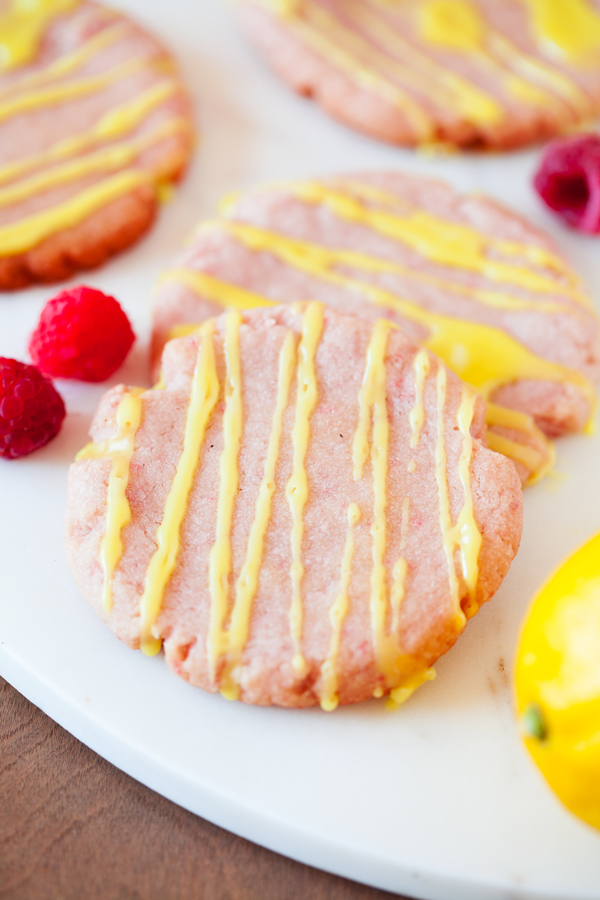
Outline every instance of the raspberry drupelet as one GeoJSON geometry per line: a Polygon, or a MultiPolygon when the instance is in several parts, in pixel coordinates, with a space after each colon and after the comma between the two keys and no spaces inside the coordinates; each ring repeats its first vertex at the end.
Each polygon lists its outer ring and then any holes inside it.
{"type": "Polygon", "coordinates": [[[546,149],[540,166],[534,180],[534,187],[545,203],[573,228],[591,234],[600,234],[600,134],[586,134],[555,141],[546,149]]]}
{"type": "Polygon", "coordinates": [[[100,382],[111,376],[124,361],[135,339],[135,335],[125,313],[116,299],[88,286],[78,286],[61,292],[49,301],[42,311],[39,322],[30,339],[29,350],[32,361],[49,376],[75,379],[91,382],[100,382]]]}
{"type": "Polygon", "coordinates": [[[0,357],[0,457],[14,459],[28,454],[48,443],[59,431],[65,415],[64,402],[49,379],[34,366],[25,364],[13,359],[0,357]]]}

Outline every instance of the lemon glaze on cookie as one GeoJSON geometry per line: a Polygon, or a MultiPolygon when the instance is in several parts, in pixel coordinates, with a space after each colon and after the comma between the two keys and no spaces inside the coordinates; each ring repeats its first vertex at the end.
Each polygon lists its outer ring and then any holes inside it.
{"type": "Polygon", "coordinates": [[[198,349],[198,356],[192,382],[192,391],[188,407],[182,450],[166,505],[163,519],[157,532],[157,548],[148,567],[143,593],[140,600],[141,628],[140,648],[148,655],[154,655],[160,651],[161,642],[155,633],[156,622],[161,608],[164,590],[171,576],[176,563],[180,545],[180,530],[199,457],[203,444],[205,431],[218,398],[219,390],[211,331],[211,322],[202,329],[198,349]]]}
{"type": "Polygon", "coordinates": [[[310,418],[318,399],[318,393],[315,366],[315,358],[324,323],[324,310],[321,304],[310,302],[302,319],[302,337],[298,348],[297,395],[295,418],[292,434],[293,452],[293,470],[286,487],[286,494],[292,517],[292,564],[291,568],[292,596],[290,611],[290,625],[295,652],[292,663],[298,674],[302,675],[306,668],[301,649],[302,627],[302,581],[304,574],[302,559],[302,545],[304,530],[303,511],[308,499],[308,479],[305,466],[305,460],[310,434],[310,418]]]}
{"type": "MultiPolygon", "coordinates": [[[[460,318],[429,309],[399,290],[380,286],[384,276],[397,276],[418,290],[432,288],[499,313],[506,310],[517,324],[517,315],[564,316],[576,320],[589,318],[593,333],[598,328],[590,302],[580,283],[560,257],[536,242],[495,238],[462,222],[453,221],[417,207],[363,179],[351,176],[324,182],[274,184],[224,202],[221,219],[202,224],[197,232],[198,247],[221,239],[242,247],[250,253],[278,260],[284,266],[326,286],[338,287],[345,292],[360,292],[366,303],[423,328],[418,339],[489,399],[504,386],[525,380],[573,386],[585,399],[589,421],[595,407],[595,388],[587,374],[542,356],[512,336],[507,329],[487,323],[478,312],[469,320],[463,312],[460,318]],[[301,204],[330,212],[337,220],[365,229],[360,251],[338,247],[333,243],[290,236],[289,227],[255,223],[239,210],[246,200],[272,197],[275,203],[279,195],[294,197],[301,204]],[[417,253],[414,267],[365,250],[372,233],[417,253]],[[472,276],[485,281],[485,287],[474,285],[472,276]],[[424,271],[420,258],[432,266],[424,271]]],[[[523,409],[498,411],[498,403],[490,406],[490,439],[498,451],[505,453],[529,472],[529,481],[538,480],[552,467],[555,452],[533,420],[523,409]]],[[[155,315],[161,316],[161,296],[169,284],[180,285],[217,306],[243,308],[272,304],[275,300],[255,290],[246,289],[219,276],[218,266],[210,273],[196,270],[192,265],[165,272],[159,288],[155,315]]],[[[169,329],[169,338],[192,332],[195,324],[180,323],[169,329]]]]}
{"type": "Polygon", "coordinates": [[[593,55],[600,53],[600,16],[587,0],[525,0],[530,10],[534,27],[539,40],[545,44],[557,57],[564,57],[576,64],[587,64],[594,62],[593,55]]]}
{"type": "Polygon", "coordinates": [[[99,444],[90,443],[78,453],[76,460],[99,459],[111,459],[111,467],[109,479],[105,535],[102,540],[100,553],[103,575],[102,606],[109,613],[113,605],[112,593],[113,576],[123,554],[122,531],[131,520],[131,511],[126,497],[130,465],[134,450],[135,437],[140,424],[142,411],[142,401],[140,396],[144,391],[139,388],[132,388],[124,394],[119,404],[116,415],[118,431],[115,437],[99,444]]]}
{"type": "MultiPolygon", "coordinates": [[[[592,53],[600,51],[600,17],[587,0],[522,0],[529,12],[533,28],[539,42],[558,57],[567,58],[575,63],[584,64],[592,53]]],[[[468,0],[424,0],[421,11],[421,33],[430,43],[468,52],[476,52],[482,49],[487,37],[487,26],[473,3],[468,0]]]]}
{"type": "MultiPolygon", "coordinates": [[[[160,649],[159,619],[170,580],[181,565],[181,533],[199,460],[209,450],[204,447],[206,433],[220,418],[222,435],[213,536],[207,573],[210,612],[206,634],[207,678],[230,700],[240,696],[240,674],[250,632],[273,501],[277,493],[296,505],[290,518],[288,638],[291,669],[301,683],[306,670],[303,630],[304,510],[316,498],[304,457],[312,442],[311,412],[323,402],[315,363],[326,329],[323,316],[335,324],[337,315],[312,302],[302,309],[277,312],[288,323],[280,340],[277,385],[262,478],[256,490],[253,520],[245,528],[245,555],[238,561],[238,581],[231,581],[232,523],[239,496],[237,474],[246,417],[244,397],[252,386],[244,383],[238,354],[242,317],[235,311],[228,312],[218,333],[210,322],[192,339],[199,347],[181,442],[183,447],[156,536],[157,548],[148,566],[141,603],[142,649],[151,653],[160,649]],[[282,441],[290,442],[291,479],[277,483],[277,463],[282,441]],[[223,341],[225,373],[220,386],[214,363],[215,347],[223,341]],[[283,416],[288,403],[291,415],[284,431],[283,416]],[[234,412],[241,431],[230,429],[234,412]],[[289,496],[300,485],[298,500],[289,496]],[[236,587],[230,600],[230,584],[236,587]]],[[[320,666],[319,701],[326,710],[337,706],[344,624],[356,598],[352,588],[357,530],[363,520],[372,526],[359,537],[363,555],[368,538],[371,544],[371,574],[368,588],[372,646],[378,675],[373,691],[399,703],[433,673],[410,655],[399,640],[405,600],[412,581],[412,550],[406,558],[407,539],[412,542],[410,494],[398,499],[388,456],[390,425],[386,387],[390,340],[410,347],[413,374],[424,369],[419,350],[406,342],[392,323],[380,320],[371,327],[349,318],[347,327],[368,332],[363,374],[356,405],[354,436],[348,435],[352,448],[348,461],[349,473],[358,493],[347,507],[346,537],[341,541],[337,589],[327,613],[331,635],[320,666]],[[394,544],[401,551],[391,565],[387,560],[390,505],[401,499],[400,531],[393,524],[394,544]]],[[[475,593],[482,536],[475,517],[470,479],[474,448],[471,430],[477,398],[475,392],[452,382],[452,407],[449,403],[445,368],[433,361],[405,414],[409,441],[411,413],[418,412],[427,393],[428,425],[428,444],[434,429],[434,480],[439,500],[437,526],[446,557],[449,628],[456,637],[484,599],[475,593]],[[463,497],[456,516],[450,511],[448,480],[451,471],[446,448],[448,428],[453,440],[453,458],[459,445],[458,480],[463,497]]],[[[421,433],[418,446],[409,449],[414,456],[428,458],[421,433]]],[[[117,520],[110,510],[115,497],[108,490],[106,523],[117,520]]],[[[78,465],[95,458],[89,449],[78,465]]],[[[149,403],[153,390],[142,395],[142,404],[149,403]]],[[[415,468],[408,467],[409,479],[414,477],[415,468]]]]}
{"type": "MultiPolygon", "coordinates": [[[[38,261],[29,253],[64,231],[85,225],[92,217],[125,198],[143,192],[145,206],[156,205],[164,184],[179,176],[192,146],[186,96],[172,65],[162,48],[117,13],[85,0],[51,0],[26,3],[14,0],[0,21],[0,83],[0,140],[20,151],[0,163],[0,287],[15,287],[37,278],[38,270],[45,281],[59,276],[61,264],[49,265],[47,257],[38,261]],[[51,107],[64,127],[38,126],[40,119],[51,107]],[[58,55],[54,44],[45,45],[46,34],[65,33],[63,53],[58,55]],[[21,151],[22,133],[13,129],[22,122],[31,130],[31,144],[21,151]],[[119,100],[110,100],[118,85],[119,100]]],[[[143,226],[132,222],[132,234],[106,235],[113,252],[143,226]]],[[[93,247],[83,258],[102,257],[93,247]]],[[[150,212],[144,212],[145,228],[149,223],[150,212]]]]}
{"type": "MultiPolygon", "coordinates": [[[[253,601],[257,593],[259,576],[263,557],[265,539],[269,523],[273,496],[276,488],[275,476],[282,434],[283,416],[287,405],[295,367],[297,350],[292,332],[288,332],[282,345],[278,362],[278,388],[263,476],[256,505],[256,511],[249,535],[245,560],[236,584],[236,591],[229,627],[225,633],[227,662],[221,680],[220,690],[224,697],[233,700],[239,698],[239,686],[235,676],[241,661],[242,654],[248,640],[253,601]]],[[[333,664],[330,664],[331,678],[335,678],[333,664]]]]}
{"type": "Polygon", "coordinates": [[[80,0],[10,0],[7,11],[0,14],[0,71],[6,71],[31,62],[38,52],[39,45],[48,26],[53,19],[75,8],[80,0]]]}
{"type": "MultiPolygon", "coordinates": [[[[487,326],[481,326],[481,333],[475,333],[478,327],[462,320],[456,320],[423,310],[417,304],[386,291],[365,285],[368,301],[374,305],[393,308],[406,317],[431,328],[438,336],[434,350],[448,361],[464,370],[470,368],[475,386],[488,392],[500,383],[513,381],[517,376],[547,378],[558,381],[571,381],[591,394],[593,389],[580,374],[542,359],[513,341],[510,355],[495,352],[501,330],[489,328],[489,336],[482,346],[481,341],[486,335],[487,326]],[[460,350],[456,350],[455,338],[460,333],[460,350]],[[496,377],[489,377],[492,371],[496,377]]],[[[351,284],[354,279],[336,274],[320,263],[319,257],[333,256],[315,246],[312,254],[313,247],[305,242],[300,253],[288,253],[290,242],[276,234],[264,234],[256,241],[257,230],[246,226],[224,227],[243,242],[251,233],[253,238],[246,242],[250,248],[269,252],[295,267],[332,283],[351,284]]],[[[211,276],[185,269],[167,271],[161,278],[161,283],[172,281],[181,283],[225,308],[249,309],[261,306],[276,305],[274,301],[211,276]]],[[[170,329],[169,338],[180,337],[193,332],[199,327],[199,323],[182,323],[170,329]]]]}
{"type": "Polygon", "coordinates": [[[225,408],[223,414],[223,430],[224,442],[220,462],[220,482],[216,521],[215,541],[210,552],[209,573],[209,582],[211,598],[211,613],[207,644],[208,648],[211,679],[215,681],[217,664],[225,649],[223,645],[223,623],[227,613],[229,586],[231,571],[231,537],[234,503],[238,491],[239,475],[238,461],[243,425],[243,416],[239,337],[241,317],[237,311],[232,311],[227,315],[224,349],[226,363],[225,398],[225,408]]]}
{"type": "Polygon", "coordinates": [[[323,683],[320,705],[327,712],[334,710],[338,706],[337,687],[338,682],[337,661],[340,647],[343,624],[349,608],[348,590],[351,578],[354,547],[354,531],[361,518],[361,511],[357,504],[353,502],[348,506],[347,516],[348,520],[348,528],[341,568],[339,593],[329,611],[329,617],[331,625],[331,632],[330,643],[327,657],[321,667],[321,672],[323,683]]]}
{"type": "Polygon", "coordinates": [[[325,4],[315,0],[282,3],[277,0],[238,0],[242,23],[276,69],[298,92],[315,96],[334,115],[375,136],[401,144],[509,147],[548,137],[591,117],[600,109],[597,52],[600,42],[600,9],[590,0],[520,0],[505,15],[474,0],[350,0],[325,4]],[[349,86],[372,97],[381,109],[368,115],[359,97],[356,105],[342,103],[349,86]],[[340,75],[349,85],[338,92],[335,83],[340,75]]]}
{"type": "MultiPolygon", "coordinates": [[[[450,367],[487,396],[501,384],[525,377],[572,383],[586,393],[591,405],[596,393],[588,380],[578,372],[542,359],[499,330],[485,325],[459,320],[428,311],[383,289],[367,286],[365,290],[371,303],[390,308],[430,329],[432,335],[422,342],[444,359],[450,367]]],[[[407,242],[435,262],[483,272],[493,280],[512,282],[534,291],[556,291],[556,284],[521,267],[488,261],[479,253],[472,255],[462,233],[449,242],[440,240],[428,221],[422,234],[408,219],[405,226],[403,220],[385,213],[385,225],[380,226],[383,233],[407,242]]],[[[253,249],[266,251],[282,257],[286,263],[332,283],[348,284],[352,279],[331,271],[336,255],[308,243],[290,242],[284,237],[240,224],[232,224],[231,229],[236,238],[253,249]]],[[[360,204],[353,204],[352,219],[373,226],[373,218],[366,209],[361,216],[360,204]]],[[[346,253],[342,262],[360,269],[362,260],[353,254],[346,253]]],[[[326,191],[321,190],[310,195],[318,202],[330,200],[326,191]]],[[[579,299],[579,293],[566,290],[569,296],[579,299]]],[[[484,243],[475,232],[470,232],[480,245],[484,243]]],[[[223,305],[228,306],[226,286],[223,305]]],[[[372,267],[377,269],[377,260],[373,258],[372,267]]],[[[301,192],[302,199],[307,200],[306,193],[301,192]]],[[[457,231],[468,231],[461,227],[457,231]]]]}

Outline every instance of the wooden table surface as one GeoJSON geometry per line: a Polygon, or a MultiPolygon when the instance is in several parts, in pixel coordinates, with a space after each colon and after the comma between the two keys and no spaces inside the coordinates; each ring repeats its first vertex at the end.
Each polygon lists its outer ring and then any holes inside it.
{"type": "Polygon", "coordinates": [[[296,863],[235,836],[186,811],[122,773],[71,736],[0,678],[0,900],[233,900],[390,900],[394,895],[357,884],[296,863]]]}

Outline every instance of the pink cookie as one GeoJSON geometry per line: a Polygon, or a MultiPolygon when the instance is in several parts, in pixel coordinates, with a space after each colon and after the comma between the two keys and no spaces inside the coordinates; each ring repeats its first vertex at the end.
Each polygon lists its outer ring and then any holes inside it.
{"type": "Polygon", "coordinates": [[[160,42],[117,11],[88,0],[51,0],[47,3],[18,3],[13,11],[0,13],[0,291],[20,288],[32,283],[62,280],[78,270],[94,267],[134,242],[152,224],[162,192],[184,172],[192,147],[191,113],[188,98],[172,59],[160,42]]]}
{"type": "Polygon", "coordinates": [[[497,590],[519,546],[522,518],[522,491],[513,464],[485,447],[484,401],[430,354],[414,345],[388,321],[370,322],[314,303],[243,312],[230,311],[193,335],[168,343],[163,360],[164,388],[137,393],[120,385],[105,394],[92,426],[93,440],[70,470],[67,518],[67,551],[72,572],[85,597],[122,640],[153,654],[163,642],[168,665],[192,684],[255,704],[303,707],[321,703],[325,709],[390,693],[399,702],[431,675],[430,665],[454,643],[467,621],[497,590]]]}
{"type": "Polygon", "coordinates": [[[550,137],[600,114],[600,0],[401,0],[238,0],[236,7],[241,26],[275,72],[299,94],[314,98],[327,112],[356,129],[381,140],[409,146],[441,143],[462,149],[480,148],[507,149],[550,137]]]}
{"type": "Polygon", "coordinates": [[[586,291],[547,236],[484,196],[460,196],[443,183],[405,175],[372,173],[261,187],[229,200],[220,218],[200,226],[195,241],[164,277],[157,291],[154,314],[154,359],[156,364],[165,341],[184,327],[218,313],[223,306],[318,299],[340,309],[374,319],[383,315],[397,323],[411,339],[424,342],[462,377],[484,392],[493,403],[533,417],[535,424],[518,415],[511,420],[492,407],[488,416],[498,448],[516,460],[524,480],[548,466],[548,449],[538,428],[551,437],[582,430],[590,418],[600,371],[599,323],[586,291]]]}

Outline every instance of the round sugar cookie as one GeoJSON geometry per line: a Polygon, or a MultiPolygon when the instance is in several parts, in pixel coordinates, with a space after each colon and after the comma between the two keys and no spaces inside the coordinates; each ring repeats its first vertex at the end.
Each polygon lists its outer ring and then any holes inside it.
{"type": "Polygon", "coordinates": [[[600,0],[236,0],[239,21],[253,44],[258,48],[277,74],[300,94],[312,97],[334,117],[375,138],[407,146],[444,144],[462,149],[479,148],[506,150],[552,136],[600,115],[600,0]]]}
{"type": "Polygon", "coordinates": [[[154,311],[154,357],[157,362],[165,341],[229,305],[238,307],[316,299],[339,309],[373,319],[385,315],[414,340],[423,342],[461,376],[487,395],[491,443],[514,460],[524,481],[540,476],[552,462],[552,451],[541,432],[551,437],[584,430],[593,411],[600,372],[600,331],[598,317],[582,284],[547,235],[485,196],[463,196],[441,182],[397,173],[360,173],[315,180],[260,186],[227,200],[218,219],[201,224],[194,241],[157,286],[154,311]]]}
{"type": "Polygon", "coordinates": [[[469,618],[496,592],[517,550],[522,524],[522,490],[513,464],[484,446],[485,403],[429,352],[416,346],[389,321],[346,316],[317,302],[265,309],[231,311],[164,348],[162,387],[142,392],[119,385],[104,396],[91,428],[93,443],[84,449],[70,470],[67,519],[67,548],[70,567],[83,594],[122,640],[151,654],[164,647],[167,663],[191,684],[254,704],[299,707],[321,704],[325,709],[391,693],[398,703],[432,674],[431,666],[456,640],[469,618]]]}
{"type": "Polygon", "coordinates": [[[0,4],[0,290],[10,290],[38,282],[52,282],[66,278],[75,271],[96,266],[134,242],[152,224],[161,195],[182,175],[193,147],[189,102],[172,58],[156,39],[113,9],[88,0],[35,0],[25,3],[9,0],[0,4]]]}

